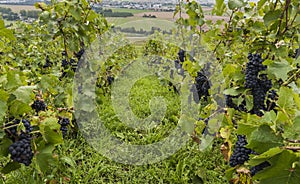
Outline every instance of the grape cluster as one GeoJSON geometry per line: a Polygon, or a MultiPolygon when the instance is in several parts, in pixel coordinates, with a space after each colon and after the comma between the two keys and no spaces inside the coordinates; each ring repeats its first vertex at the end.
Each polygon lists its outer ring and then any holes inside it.
{"type": "Polygon", "coordinates": [[[64,68],[66,68],[69,64],[69,62],[65,59],[64,58],[61,62],[61,66],[64,68]]]}
{"type": "Polygon", "coordinates": [[[46,61],[44,65],[43,64],[43,68],[46,68],[51,67],[52,63],[49,58],[49,56],[46,56],[46,61]]]}
{"type": "Polygon", "coordinates": [[[114,79],[114,77],[112,76],[108,76],[107,79],[108,84],[111,85],[113,83],[114,79]]]}
{"type": "Polygon", "coordinates": [[[235,145],[235,148],[232,155],[231,155],[229,163],[231,167],[235,167],[235,166],[244,164],[245,162],[249,160],[250,157],[248,156],[251,154],[255,154],[255,152],[254,151],[250,149],[245,147],[248,143],[247,144],[246,136],[244,135],[238,135],[237,137],[238,139],[235,145]]]}
{"type": "Polygon", "coordinates": [[[37,113],[40,111],[45,111],[47,108],[46,103],[45,105],[44,101],[40,100],[35,100],[33,104],[31,105],[32,109],[34,109],[36,112],[37,113]]]}
{"type": "Polygon", "coordinates": [[[245,83],[245,88],[249,88],[252,89],[257,87],[259,81],[258,76],[259,72],[267,69],[267,67],[262,64],[263,60],[259,54],[249,54],[248,57],[249,62],[248,62],[246,66],[245,83]]]}
{"type": "Polygon", "coordinates": [[[76,54],[75,52],[75,56],[78,60],[79,61],[84,53],[85,53],[85,49],[81,48],[76,54]]]}
{"type": "Polygon", "coordinates": [[[58,123],[61,125],[60,129],[63,135],[64,138],[67,134],[68,128],[67,126],[71,123],[70,122],[69,118],[60,118],[58,123]]]}
{"type": "Polygon", "coordinates": [[[178,53],[178,56],[179,60],[181,63],[184,62],[185,58],[184,60],[185,56],[185,51],[181,49],[180,49],[178,53]]]}
{"type": "Polygon", "coordinates": [[[14,161],[21,163],[22,163],[26,166],[29,166],[31,163],[33,157],[33,153],[31,147],[31,138],[30,136],[26,136],[22,138],[15,142],[11,145],[10,145],[8,150],[11,155],[11,159],[14,161]]]}
{"type": "Polygon", "coordinates": [[[300,48],[297,48],[295,51],[294,57],[292,58],[298,59],[298,58],[300,55],[300,48]]]}
{"type": "Polygon", "coordinates": [[[263,60],[259,54],[249,54],[248,57],[249,61],[246,66],[245,84],[245,88],[247,88],[251,89],[252,94],[253,98],[253,108],[250,112],[250,113],[255,114],[259,116],[263,116],[263,114],[262,110],[268,110],[265,104],[265,100],[267,95],[267,92],[272,88],[272,84],[271,80],[268,79],[266,74],[259,75],[259,72],[263,71],[267,69],[267,67],[262,64],[263,60]]]}
{"type": "Polygon", "coordinates": [[[262,162],[262,163],[250,168],[251,177],[252,176],[253,176],[260,171],[261,171],[267,167],[271,166],[269,162],[265,161],[266,162],[262,162]]]}
{"type": "Polygon", "coordinates": [[[18,133],[17,127],[18,127],[21,121],[17,119],[15,120],[14,121],[10,123],[6,123],[4,127],[5,127],[5,131],[8,136],[14,141],[15,141],[15,139],[19,137],[23,137],[25,134],[29,134],[32,130],[33,129],[29,121],[25,119],[22,119],[22,122],[25,128],[25,132],[23,131],[20,132],[20,136],[18,133]]]}
{"type": "Polygon", "coordinates": [[[243,111],[245,112],[247,111],[246,106],[246,101],[244,100],[238,105],[236,105],[233,101],[233,99],[236,99],[240,97],[238,96],[226,95],[225,97],[225,101],[226,105],[230,108],[232,108],[239,111],[243,111]]]}
{"type": "Polygon", "coordinates": [[[184,76],[184,69],[182,67],[183,63],[185,60],[185,51],[181,49],[180,49],[178,53],[178,59],[175,60],[174,63],[176,69],[178,74],[182,76],[184,76]]]}
{"type": "Polygon", "coordinates": [[[17,119],[10,123],[5,124],[6,129],[4,130],[13,141],[13,144],[10,145],[8,150],[11,155],[12,160],[17,162],[22,163],[27,166],[30,165],[31,161],[33,157],[33,153],[31,147],[31,138],[30,133],[33,129],[29,121],[25,119],[19,120],[17,119]],[[17,127],[21,122],[22,122],[25,128],[25,132],[21,131],[19,135],[18,132],[17,127]]]}
{"type": "Polygon", "coordinates": [[[275,110],[273,111],[277,112],[275,109],[276,105],[275,101],[278,99],[278,95],[275,90],[270,90],[268,93],[267,97],[266,106],[266,110],[268,111],[275,110]]]}
{"type": "Polygon", "coordinates": [[[204,74],[204,73],[200,71],[201,72],[197,72],[197,75],[195,79],[195,85],[197,94],[195,95],[194,93],[194,100],[197,104],[202,97],[203,97],[206,102],[209,95],[210,84],[208,79],[204,74]]]}

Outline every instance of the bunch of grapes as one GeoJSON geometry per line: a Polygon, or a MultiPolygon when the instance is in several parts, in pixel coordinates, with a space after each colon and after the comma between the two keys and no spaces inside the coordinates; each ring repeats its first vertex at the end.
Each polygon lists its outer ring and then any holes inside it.
{"type": "Polygon", "coordinates": [[[61,125],[60,129],[63,135],[64,138],[67,134],[68,128],[67,126],[71,123],[70,122],[69,118],[60,118],[58,123],[61,125]]]}
{"type": "Polygon", "coordinates": [[[275,101],[278,99],[278,95],[275,90],[270,90],[267,96],[266,106],[266,110],[268,111],[275,110],[273,111],[277,112],[275,109],[276,105],[275,101]]]}
{"type": "Polygon", "coordinates": [[[30,165],[31,161],[33,157],[33,153],[31,147],[31,139],[30,132],[32,132],[32,127],[29,121],[25,119],[19,120],[17,119],[10,123],[5,124],[6,129],[4,130],[13,141],[13,144],[10,145],[8,150],[11,156],[12,160],[17,162],[22,163],[27,166],[30,165]],[[17,127],[21,122],[22,122],[25,128],[25,132],[21,131],[19,135],[18,132],[17,127]]]}
{"type": "Polygon", "coordinates": [[[66,68],[69,64],[70,63],[66,60],[68,59],[63,59],[61,62],[61,66],[64,68],[66,68]]]}
{"type": "Polygon", "coordinates": [[[84,53],[85,53],[85,49],[81,48],[76,54],[75,52],[75,56],[78,60],[79,61],[84,53]]]}
{"type": "Polygon", "coordinates": [[[204,74],[204,73],[200,71],[201,72],[198,72],[196,77],[195,80],[195,85],[197,93],[197,95],[194,95],[194,100],[197,104],[202,97],[203,97],[206,102],[209,95],[210,84],[208,79],[204,74]]]}
{"type": "Polygon", "coordinates": [[[34,109],[36,112],[37,113],[40,111],[45,111],[47,108],[46,103],[45,105],[44,101],[37,99],[39,100],[35,100],[33,104],[31,105],[32,109],[34,109]]]}
{"type": "Polygon", "coordinates": [[[111,85],[113,83],[114,79],[114,77],[112,76],[108,76],[107,79],[108,85],[111,85]]]}
{"type": "Polygon", "coordinates": [[[178,74],[182,76],[184,76],[184,69],[182,67],[183,63],[185,60],[185,51],[181,49],[180,49],[178,53],[178,59],[175,60],[174,63],[176,69],[178,74]]]}
{"type": "Polygon", "coordinates": [[[180,49],[178,53],[178,57],[180,62],[183,63],[185,59],[185,51],[181,49],[180,49]]]}
{"type": "Polygon", "coordinates": [[[29,121],[25,119],[22,119],[22,122],[25,128],[25,132],[23,131],[20,132],[20,134],[18,134],[18,130],[17,128],[19,125],[21,121],[18,119],[14,120],[14,121],[10,123],[6,123],[4,127],[5,127],[5,131],[8,136],[14,141],[19,137],[23,137],[25,134],[29,134],[33,129],[29,121]]]}
{"type": "Polygon", "coordinates": [[[247,111],[246,106],[246,102],[244,99],[241,104],[237,105],[233,102],[233,99],[235,99],[239,97],[240,96],[236,96],[226,95],[225,97],[225,101],[226,105],[230,108],[232,108],[236,110],[245,112],[247,111]]]}
{"type": "Polygon", "coordinates": [[[249,54],[248,57],[249,61],[247,64],[246,69],[245,84],[245,88],[250,88],[253,96],[253,108],[250,112],[259,116],[263,116],[263,114],[262,110],[267,110],[265,103],[266,96],[268,91],[272,88],[272,82],[267,77],[267,75],[263,74],[259,76],[259,72],[260,72],[267,69],[267,67],[262,64],[263,60],[259,54],[249,54]]]}
{"type": "Polygon", "coordinates": [[[43,68],[46,68],[51,67],[52,63],[50,60],[48,54],[46,57],[46,61],[44,65],[43,64],[43,68]]]}
{"type": "Polygon", "coordinates": [[[300,55],[300,48],[297,48],[295,51],[295,53],[293,57],[293,58],[298,59],[298,58],[300,55]]]}
{"type": "Polygon", "coordinates": [[[14,161],[21,163],[22,163],[26,166],[29,166],[31,163],[33,157],[33,153],[31,147],[31,137],[29,136],[25,136],[23,137],[17,141],[16,141],[11,145],[10,145],[8,150],[11,155],[11,159],[14,161]]]}
{"type": "Polygon", "coordinates": [[[271,166],[269,162],[265,161],[266,162],[262,162],[262,163],[250,168],[251,177],[252,176],[253,176],[260,171],[266,168],[267,167],[271,166]]]}
{"type": "Polygon", "coordinates": [[[231,167],[235,167],[235,166],[244,164],[245,162],[249,160],[250,157],[248,156],[251,154],[255,154],[255,152],[254,151],[250,149],[245,147],[248,143],[247,144],[246,136],[244,135],[238,135],[237,137],[238,139],[235,145],[235,148],[232,155],[231,155],[229,164],[230,164],[231,167]]]}
{"type": "Polygon", "coordinates": [[[255,88],[258,84],[257,85],[259,78],[258,80],[258,76],[259,72],[267,69],[267,67],[262,64],[263,60],[259,54],[249,54],[248,57],[249,62],[248,62],[246,66],[245,83],[245,88],[251,88],[249,89],[255,88]]]}

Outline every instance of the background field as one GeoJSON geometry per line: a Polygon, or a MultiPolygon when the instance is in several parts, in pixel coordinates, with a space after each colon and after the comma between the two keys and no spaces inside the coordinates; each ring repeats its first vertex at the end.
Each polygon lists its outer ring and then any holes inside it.
{"type": "Polygon", "coordinates": [[[19,13],[20,10],[39,10],[34,7],[35,6],[29,5],[0,5],[0,7],[2,7],[11,8],[13,12],[19,13]]]}

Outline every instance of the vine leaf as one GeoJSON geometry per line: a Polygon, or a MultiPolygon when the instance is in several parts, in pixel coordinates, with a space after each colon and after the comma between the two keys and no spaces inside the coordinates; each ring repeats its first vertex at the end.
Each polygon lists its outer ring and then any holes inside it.
{"type": "Polygon", "coordinates": [[[44,130],[45,131],[44,134],[45,138],[47,142],[47,143],[54,144],[52,145],[63,143],[63,141],[62,136],[58,136],[58,133],[53,130],[48,126],[46,126],[44,130]]]}
{"type": "Polygon", "coordinates": [[[55,160],[54,159],[52,155],[52,151],[54,150],[54,145],[45,145],[47,146],[42,146],[42,147],[38,149],[38,154],[36,156],[37,163],[39,166],[39,167],[42,171],[46,171],[47,169],[50,165],[51,160],[55,160]]]}
{"type": "Polygon", "coordinates": [[[280,135],[276,135],[275,133],[268,125],[264,124],[265,125],[262,125],[252,132],[250,139],[248,147],[252,149],[256,152],[258,153],[262,153],[270,149],[278,146],[282,146],[283,142],[282,144],[283,139],[280,135]]]}
{"type": "Polygon", "coordinates": [[[232,87],[234,88],[230,88],[223,91],[225,92],[222,92],[226,95],[236,96],[241,94],[244,90],[243,88],[237,87],[232,87]]]}
{"type": "Polygon", "coordinates": [[[0,155],[3,156],[7,156],[8,154],[8,150],[9,146],[13,143],[10,139],[6,138],[4,140],[3,138],[1,142],[0,143],[0,155]]]}
{"type": "Polygon", "coordinates": [[[12,30],[6,29],[5,25],[4,20],[0,20],[0,37],[5,37],[9,39],[10,40],[16,40],[16,38],[15,38],[12,30]]]}
{"type": "Polygon", "coordinates": [[[288,72],[292,70],[292,68],[286,60],[282,60],[279,62],[275,62],[270,65],[269,66],[269,71],[279,79],[281,79],[285,81],[286,79],[287,81],[288,76],[288,72]]]}
{"type": "Polygon", "coordinates": [[[8,97],[9,99],[9,94],[3,90],[0,90],[0,120],[4,117],[8,108],[7,103],[8,97]]]}
{"type": "Polygon", "coordinates": [[[252,125],[254,124],[250,124],[240,123],[239,124],[237,131],[238,134],[242,134],[248,136],[246,137],[250,137],[251,133],[257,129],[259,127],[252,125]]]}
{"type": "Polygon", "coordinates": [[[294,153],[292,151],[284,150],[279,154],[275,156],[270,160],[271,165],[272,166],[267,168],[262,172],[254,176],[254,179],[259,179],[261,184],[271,184],[275,183],[288,184],[299,184],[300,172],[300,163],[299,165],[300,158],[294,153]]]}
{"type": "Polygon", "coordinates": [[[11,172],[12,171],[19,169],[21,166],[18,162],[10,162],[0,171],[4,174],[7,174],[11,172]]]}
{"type": "Polygon", "coordinates": [[[261,154],[254,157],[249,162],[250,165],[253,166],[257,165],[265,161],[269,160],[273,157],[274,157],[279,154],[282,153],[283,150],[278,147],[274,148],[272,148],[265,152],[261,154]]]}
{"type": "Polygon", "coordinates": [[[246,3],[242,0],[229,0],[228,2],[228,6],[230,10],[233,10],[237,8],[240,8],[246,5],[246,3]]]}
{"type": "Polygon", "coordinates": [[[216,0],[215,4],[216,3],[212,11],[212,14],[216,14],[218,16],[222,16],[226,10],[226,6],[224,2],[224,0],[216,0]]]}
{"type": "Polygon", "coordinates": [[[264,21],[264,23],[267,27],[268,26],[273,22],[274,22],[279,19],[279,18],[281,14],[281,10],[276,10],[274,11],[270,11],[264,15],[266,16],[263,17],[264,21]]]}
{"type": "Polygon", "coordinates": [[[293,108],[294,106],[293,93],[292,89],[291,89],[287,87],[282,87],[281,89],[280,87],[278,102],[277,102],[279,107],[281,107],[283,109],[293,108]]]}
{"type": "Polygon", "coordinates": [[[285,125],[284,130],[283,137],[285,138],[294,139],[298,139],[300,136],[300,116],[299,116],[295,118],[292,125],[289,124],[285,125]]]}
{"type": "Polygon", "coordinates": [[[34,90],[32,89],[36,89],[36,86],[20,86],[17,90],[13,92],[13,95],[15,95],[17,100],[19,100],[21,102],[28,104],[32,101],[33,95],[32,91],[34,90]]]}
{"type": "Polygon", "coordinates": [[[263,6],[266,2],[268,0],[260,0],[257,5],[257,9],[260,9],[262,6],[263,8],[263,6]]]}

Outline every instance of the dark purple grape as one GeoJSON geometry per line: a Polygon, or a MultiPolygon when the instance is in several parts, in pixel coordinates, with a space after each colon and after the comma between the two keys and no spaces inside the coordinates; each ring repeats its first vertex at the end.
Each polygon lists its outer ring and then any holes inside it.
{"type": "Polygon", "coordinates": [[[261,171],[267,167],[271,166],[271,164],[269,162],[265,161],[266,162],[262,162],[262,163],[250,168],[251,177],[252,176],[253,176],[257,173],[261,171]]]}
{"type": "Polygon", "coordinates": [[[248,143],[247,144],[246,136],[244,135],[238,135],[237,137],[238,139],[235,145],[235,147],[233,153],[230,158],[229,163],[231,167],[235,167],[235,166],[244,164],[245,162],[249,160],[250,156],[248,155],[252,154],[256,154],[255,153],[254,151],[250,149],[245,147],[248,143]]]}
{"type": "Polygon", "coordinates": [[[11,155],[11,159],[14,161],[24,164],[25,166],[29,166],[31,163],[33,157],[33,153],[31,147],[31,138],[29,137],[25,137],[15,142],[11,145],[9,146],[8,150],[11,155]]]}
{"type": "Polygon", "coordinates": [[[45,111],[47,108],[46,103],[45,105],[44,101],[39,100],[35,100],[33,104],[31,105],[32,109],[34,109],[36,112],[37,113],[40,111],[45,111]]]}

